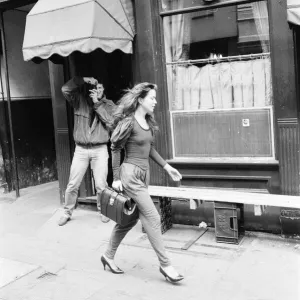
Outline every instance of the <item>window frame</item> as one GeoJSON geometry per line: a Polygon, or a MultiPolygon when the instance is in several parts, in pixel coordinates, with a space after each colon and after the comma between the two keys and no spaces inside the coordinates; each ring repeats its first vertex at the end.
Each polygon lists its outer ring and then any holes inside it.
{"type": "Polygon", "coordinates": [[[169,16],[188,13],[215,9],[225,7],[237,5],[248,4],[255,2],[266,1],[268,2],[270,0],[231,0],[217,3],[213,4],[205,4],[197,6],[185,8],[174,10],[168,10],[164,11],[162,8],[162,1],[164,0],[158,0],[160,9],[159,14],[162,18],[168,16],[169,16]]]}
{"type": "MultiPolygon", "coordinates": [[[[273,102],[271,106],[260,107],[270,109],[271,122],[270,123],[272,156],[268,157],[218,157],[214,156],[210,157],[175,157],[175,146],[172,114],[180,112],[175,110],[171,110],[171,106],[168,92],[166,91],[169,111],[168,114],[168,120],[170,131],[171,151],[171,158],[167,161],[172,162],[180,161],[191,162],[191,161],[198,162],[208,161],[218,162],[222,162],[226,161],[230,163],[232,162],[243,163],[248,162],[256,163],[263,162],[267,163],[276,161],[276,149],[275,145],[276,139],[275,135],[276,131],[274,119],[275,121],[274,93],[272,97],[273,102]]],[[[271,61],[271,78],[273,78],[273,74],[272,70],[273,66],[272,59],[271,27],[271,22],[269,4],[269,0],[232,0],[210,4],[206,4],[174,10],[162,10],[162,4],[163,0],[157,0],[158,2],[160,21],[161,38],[162,46],[162,52],[163,72],[166,79],[164,80],[165,90],[168,91],[167,72],[167,65],[165,51],[165,40],[163,24],[163,18],[166,17],[181,14],[185,14],[194,12],[205,11],[220,8],[238,5],[249,4],[263,1],[267,3],[268,11],[269,15],[268,19],[269,27],[270,47],[270,51],[269,53],[271,61]]],[[[256,108],[250,107],[252,108],[242,108],[245,110],[251,110],[256,108]]],[[[220,111],[229,109],[213,109],[220,111]]],[[[272,90],[274,90],[273,81],[272,79],[272,90]]],[[[194,112],[205,110],[192,110],[194,112]]],[[[233,108],[229,110],[236,110],[233,108]]],[[[190,110],[185,112],[191,112],[190,110]]]]}
{"type": "Polygon", "coordinates": [[[220,160],[237,161],[242,161],[246,160],[255,162],[256,161],[275,161],[275,133],[273,129],[274,127],[274,109],[272,105],[268,107],[254,108],[239,108],[225,109],[203,110],[179,110],[169,111],[170,117],[171,142],[172,150],[172,159],[175,160],[210,160],[212,159],[216,161],[220,160]],[[203,113],[207,112],[230,111],[238,111],[255,110],[257,109],[270,110],[270,136],[271,144],[270,146],[272,155],[268,156],[242,156],[244,157],[238,156],[235,157],[231,156],[210,156],[212,157],[202,156],[197,157],[191,156],[192,157],[176,156],[175,153],[176,153],[175,148],[174,128],[173,123],[173,114],[188,113],[196,113],[198,112],[203,113]]]}

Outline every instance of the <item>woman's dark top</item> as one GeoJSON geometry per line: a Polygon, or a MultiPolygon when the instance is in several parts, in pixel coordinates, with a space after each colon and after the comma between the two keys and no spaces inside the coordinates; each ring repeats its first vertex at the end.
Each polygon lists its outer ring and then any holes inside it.
{"type": "Polygon", "coordinates": [[[146,130],[140,126],[140,125],[134,117],[128,117],[119,122],[112,135],[111,140],[113,177],[115,181],[120,179],[119,171],[120,173],[120,159],[121,149],[125,147],[125,155],[124,162],[127,163],[133,164],[145,170],[149,169],[149,157],[162,167],[166,166],[166,161],[160,156],[153,146],[154,137],[151,129],[146,130]]]}

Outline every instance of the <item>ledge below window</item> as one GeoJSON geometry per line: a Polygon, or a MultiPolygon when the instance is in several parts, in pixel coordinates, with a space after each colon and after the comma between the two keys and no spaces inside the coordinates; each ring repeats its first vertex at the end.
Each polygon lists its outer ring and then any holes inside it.
{"type": "Polygon", "coordinates": [[[274,159],[268,159],[262,158],[264,159],[254,158],[256,159],[248,158],[195,158],[176,158],[174,159],[169,159],[166,161],[170,164],[175,164],[180,165],[178,164],[191,165],[204,165],[202,164],[211,165],[260,165],[275,166],[279,166],[279,161],[274,159]]]}

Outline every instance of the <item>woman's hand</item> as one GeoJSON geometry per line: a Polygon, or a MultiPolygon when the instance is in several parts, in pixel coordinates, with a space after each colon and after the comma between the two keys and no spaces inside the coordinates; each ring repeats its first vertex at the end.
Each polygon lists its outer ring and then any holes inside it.
{"type": "Polygon", "coordinates": [[[113,181],[112,186],[113,189],[119,192],[123,192],[123,186],[121,180],[115,180],[117,181],[113,181]]]}
{"type": "Polygon", "coordinates": [[[174,181],[180,181],[182,179],[182,175],[178,172],[179,171],[168,164],[167,163],[164,167],[164,168],[172,179],[174,181]]]}

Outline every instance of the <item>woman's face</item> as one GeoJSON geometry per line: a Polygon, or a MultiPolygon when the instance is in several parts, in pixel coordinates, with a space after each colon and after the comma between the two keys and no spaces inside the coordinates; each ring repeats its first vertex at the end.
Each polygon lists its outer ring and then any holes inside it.
{"type": "Polygon", "coordinates": [[[156,91],[153,89],[151,89],[148,93],[145,98],[140,100],[140,104],[146,112],[147,113],[153,113],[155,107],[157,103],[156,98],[156,91]]]}

